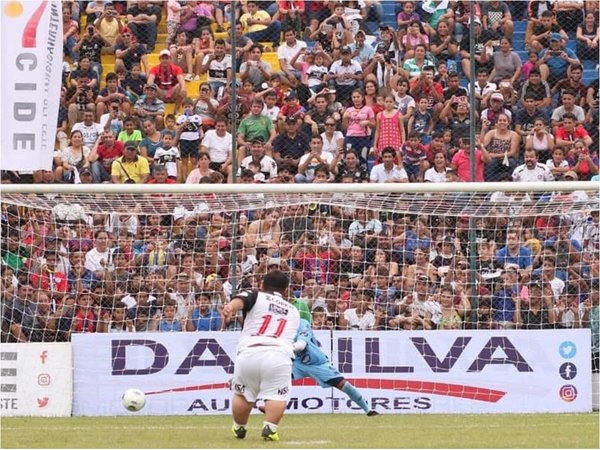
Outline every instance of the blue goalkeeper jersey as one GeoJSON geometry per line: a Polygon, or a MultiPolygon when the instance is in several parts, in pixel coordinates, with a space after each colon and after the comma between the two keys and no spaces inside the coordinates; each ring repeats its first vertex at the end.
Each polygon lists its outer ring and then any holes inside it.
{"type": "Polygon", "coordinates": [[[299,328],[295,340],[297,341],[301,340],[307,342],[307,346],[303,351],[296,354],[296,358],[294,360],[294,364],[315,365],[329,364],[328,358],[322,350],[321,350],[319,342],[315,338],[310,322],[304,319],[301,319],[299,328]]]}

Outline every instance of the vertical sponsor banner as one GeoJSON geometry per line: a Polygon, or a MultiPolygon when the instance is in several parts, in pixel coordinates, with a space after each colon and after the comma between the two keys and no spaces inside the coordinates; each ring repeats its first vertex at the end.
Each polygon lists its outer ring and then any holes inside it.
{"type": "Polygon", "coordinates": [[[0,169],[5,170],[27,171],[51,168],[56,132],[62,73],[62,61],[63,35],[61,4],[58,0],[43,1],[9,1],[0,3],[2,64],[0,66],[0,82],[2,86],[2,101],[0,107],[1,140],[0,169]]]}
{"type": "MultiPolygon", "coordinates": [[[[314,333],[336,368],[359,389],[372,408],[384,413],[488,413],[521,412],[576,412],[591,411],[590,330],[563,330],[523,331],[518,330],[397,332],[321,331],[314,333]]],[[[229,414],[231,394],[228,383],[232,376],[239,333],[198,333],[89,334],[73,336],[74,389],[73,415],[112,415],[143,414],[152,415],[229,414]],[[139,388],[147,394],[146,407],[138,413],[130,413],[121,405],[121,396],[127,388],[139,388]]],[[[313,379],[302,379],[294,382],[287,413],[364,413],[337,389],[320,387],[313,379]]]]}
{"type": "Polygon", "coordinates": [[[71,347],[70,343],[29,343],[25,344],[1,344],[0,349],[0,416],[61,416],[66,417],[71,415],[72,393],[72,368],[71,347]]]}

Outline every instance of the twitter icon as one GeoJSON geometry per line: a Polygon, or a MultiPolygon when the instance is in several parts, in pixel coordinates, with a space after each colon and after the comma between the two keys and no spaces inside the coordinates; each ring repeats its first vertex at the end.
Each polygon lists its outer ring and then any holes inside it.
{"type": "Polygon", "coordinates": [[[569,341],[565,341],[560,344],[559,349],[560,356],[564,359],[569,359],[573,358],[576,354],[577,350],[575,345],[573,342],[569,341]]]}

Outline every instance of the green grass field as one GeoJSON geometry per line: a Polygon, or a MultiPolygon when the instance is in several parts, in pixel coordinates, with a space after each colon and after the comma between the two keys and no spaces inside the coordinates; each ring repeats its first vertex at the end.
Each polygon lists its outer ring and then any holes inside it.
{"type": "Polygon", "coordinates": [[[600,448],[598,414],[517,414],[511,415],[386,415],[370,418],[360,415],[286,415],[280,427],[281,442],[265,442],[260,439],[261,415],[252,415],[247,437],[242,441],[236,440],[230,432],[231,420],[229,416],[163,417],[55,418],[1,418],[1,448],[266,448],[502,448],[600,448]]]}

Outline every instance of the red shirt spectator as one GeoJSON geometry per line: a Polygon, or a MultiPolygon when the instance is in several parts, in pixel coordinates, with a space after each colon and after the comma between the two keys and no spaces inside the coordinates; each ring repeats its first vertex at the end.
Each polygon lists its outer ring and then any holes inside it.
{"type": "Polygon", "coordinates": [[[148,75],[154,75],[153,82],[158,85],[160,89],[166,92],[171,91],[174,87],[178,85],[178,76],[183,74],[183,70],[178,66],[171,63],[166,66],[159,64],[151,68],[148,75]]]}
{"type": "MultiPolygon", "coordinates": [[[[457,175],[460,180],[464,182],[470,182],[471,180],[469,150],[460,149],[452,158],[452,167],[457,171],[457,175]]],[[[484,182],[484,163],[483,152],[479,149],[475,149],[475,182],[484,182]]]]}

